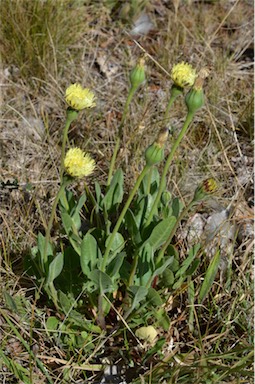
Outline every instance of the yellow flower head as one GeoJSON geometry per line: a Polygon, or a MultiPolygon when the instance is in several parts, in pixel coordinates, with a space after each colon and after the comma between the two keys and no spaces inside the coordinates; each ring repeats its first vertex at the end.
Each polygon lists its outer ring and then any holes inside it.
{"type": "Polygon", "coordinates": [[[95,101],[95,97],[94,93],[87,88],[84,88],[79,84],[76,83],[71,85],[66,89],[65,98],[66,101],[69,106],[78,111],[86,108],[90,108],[95,106],[96,105],[95,101]]]}
{"type": "Polygon", "coordinates": [[[171,77],[175,84],[180,87],[182,88],[186,86],[190,86],[191,87],[193,85],[196,78],[197,77],[196,72],[190,64],[182,62],[173,66],[171,73],[171,77]]]}
{"type": "Polygon", "coordinates": [[[86,176],[88,176],[94,171],[95,165],[95,161],[91,158],[89,154],[84,153],[80,148],[72,148],[67,151],[64,161],[64,165],[67,173],[73,177],[78,177],[78,178],[86,176]]]}

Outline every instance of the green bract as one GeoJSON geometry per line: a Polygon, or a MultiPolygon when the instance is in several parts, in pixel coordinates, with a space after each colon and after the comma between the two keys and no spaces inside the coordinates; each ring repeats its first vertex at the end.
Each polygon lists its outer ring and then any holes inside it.
{"type": "Polygon", "coordinates": [[[154,143],[148,147],[145,152],[145,156],[146,164],[148,164],[150,166],[154,165],[158,163],[163,160],[164,156],[164,149],[162,148],[157,144],[154,143]]]}

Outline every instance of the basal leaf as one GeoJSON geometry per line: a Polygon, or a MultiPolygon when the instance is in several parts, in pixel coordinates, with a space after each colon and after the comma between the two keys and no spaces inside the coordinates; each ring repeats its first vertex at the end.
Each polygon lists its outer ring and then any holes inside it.
{"type": "Polygon", "coordinates": [[[207,270],[205,276],[202,286],[199,293],[199,303],[203,303],[202,302],[208,293],[214,281],[214,279],[217,273],[220,261],[220,256],[221,258],[220,251],[218,250],[215,255],[211,261],[207,270]]]}
{"type": "Polygon", "coordinates": [[[62,253],[58,253],[54,258],[50,264],[48,273],[47,280],[46,284],[50,284],[59,276],[62,271],[64,263],[64,258],[62,253]]]}
{"type": "Polygon", "coordinates": [[[100,295],[101,294],[109,292],[113,292],[116,288],[111,278],[105,273],[101,271],[96,269],[91,272],[89,278],[95,283],[97,287],[100,291],[100,295]]]}
{"type": "Polygon", "coordinates": [[[84,274],[88,277],[93,269],[97,266],[102,256],[96,240],[90,233],[87,233],[84,237],[81,244],[81,256],[80,254],[81,267],[84,274]]]}
{"type": "Polygon", "coordinates": [[[173,216],[163,220],[158,224],[154,227],[150,236],[147,241],[153,248],[155,250],[159,248],[168,238],[176,222],[176,218],[173,216]]]}

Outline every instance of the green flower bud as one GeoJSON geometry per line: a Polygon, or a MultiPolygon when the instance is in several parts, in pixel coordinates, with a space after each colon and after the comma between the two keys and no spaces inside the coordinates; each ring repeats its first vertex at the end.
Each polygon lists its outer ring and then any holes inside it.
{"type": "Polygon", "coordinates": [[[164,156],[164,149],[158,146],[158,145],[154,143],[148,147],[145,152],[145,154],[146,164],[151,166],[158,163],[163,160],[164,156]]]}
{"type": "Polygon", "coordinates": [[[216,191],[218,187],[216,182],[215,179],[211,178],[207,178],[209,179],[204,180],[197,188],[194,194],[193,201],[199,201],[201,200],[208,195],[212,194],[216,191]]]}
{"type": "Polygon", "coordinates": [[[141,85],[145,82],[146,78],[145,73],[145,69],[144,65],[145,61],[144,58],[140,58],[140,59],[137,65],[133,69],[130,74],[130,79],[131,87],[135,89],[138,89],[140,85],[141,85]]]}
{"type": "Polygon", "coordinates": [[[171,193],[168,191],[164,191],[161,196],[161,200],[164,206],[169,205],[167,204],[171,201],[172,197],[171,193]]]}
{"type": "Polygon", "coordinates": [[[195,114],[197,110],[201,108],[204,104],[204,97],[202,88],[198,89],[195,88],[195,85],[187,94],[185,98],[185,102],[189,112],[195,114]]]}
{"type": "Polygon", "coordinates": [[[188,109],[189,113],[195,114],[197,110],[201,108],[204,104],[204,98],[203,89],[202,89],[205,78],[208,77],[209,73],[207,69],[203,67],[200,71],[192,89],[188,92],[185,98],[185,102],[188,109]]]}
{"type": "Polygon", "coordinates": [[[168,129],[166,128],[162,128],[164,129],[161,129],[155,142],[147,148],[145,152],[145,156],[146,164],[150,166],[151,166],[158,163],[163,160],[164,156],[164,147],[168,137],[168,129]]]}

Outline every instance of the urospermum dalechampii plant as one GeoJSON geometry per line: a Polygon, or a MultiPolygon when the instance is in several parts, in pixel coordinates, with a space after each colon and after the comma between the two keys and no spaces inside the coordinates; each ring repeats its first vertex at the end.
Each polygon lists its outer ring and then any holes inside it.
{"type": "MultiPolygon", "coordinates": [[[[94,189],[84,184],[84,190],[79,197],[70,186],[75,180],[92,174],[96,165],[91,156],[78,147],[67,149],[69,125],[74,122],[82,110],[91,108],[96,105],[94,93],[78,84],[72,84],[66,89],[65,98],[68,105],[66,113],[66,122],[63,132],[60,175],[60,187],[53,204],[44,237],[41,233],[38,237],[37,254],[33,260],[44,282],[44,289],[60,311],[75,307],[78,314],[77,297],[81,298],[81,310],[86,319],[94,319],[94,326],[106,329],[109,311],[120,290],[124,292],[125,299],[122,304],[123,319],[129,320],[134,310],[143,312],[151,299],[146,303],[147,295],[158,299],[160,295],[156,291],[158,278],[162,287],[178,288],[187,280],[192,278],[190,271],[196,270],[199,260],[196,256],[200,248],[199,244],[192,248],[187,258],[181,266],[172,245],[172,240],[182,220],[196,203],[215,191],[217,186],[213,179],[207,179],[195,192],[193,199],[185,207],[178,198],[172,199],[170,191],[166,190],[168,172],[177,150],[198,109],[204,105],[203,84],[205,73],[196,73],[192,66],[184,62],[174,66],[171,75],[173,81],[166,116],[177,96],[184,96],[184,87],[191,87],[185,98],[186,110],[186,118],[178,135],[172,142],[170,150],[165,159],[164,150],[168,143],[169,130],[166,124],[159,128],[156,138],[145,150],[140,173],[137,177],[131,190],[125,193],[125,174],[121,168],[116,170],[116,159],[126,133],[126,119],[131,101],[146,79],[143,57],[131,72],[129,91],[120,123],[106,183],[95,181],[94,189]],[[55,245],[51,239],[51,232],[57,211],[62,219],[61,237],[55,245]],[[164,160],[164,165],[160,173],[156,165],[164,160]],[[171,277],[169,281],[164,280],[164,272],[171,277]],[[169,198],[162,198],[167,191],[169,198]]],[[[140,328],[139,338],[155,341],[157,332],[152,325],[140,328]]],[[[166,312],[159,320],[168,328],[169,324],[166,312]]]]}

